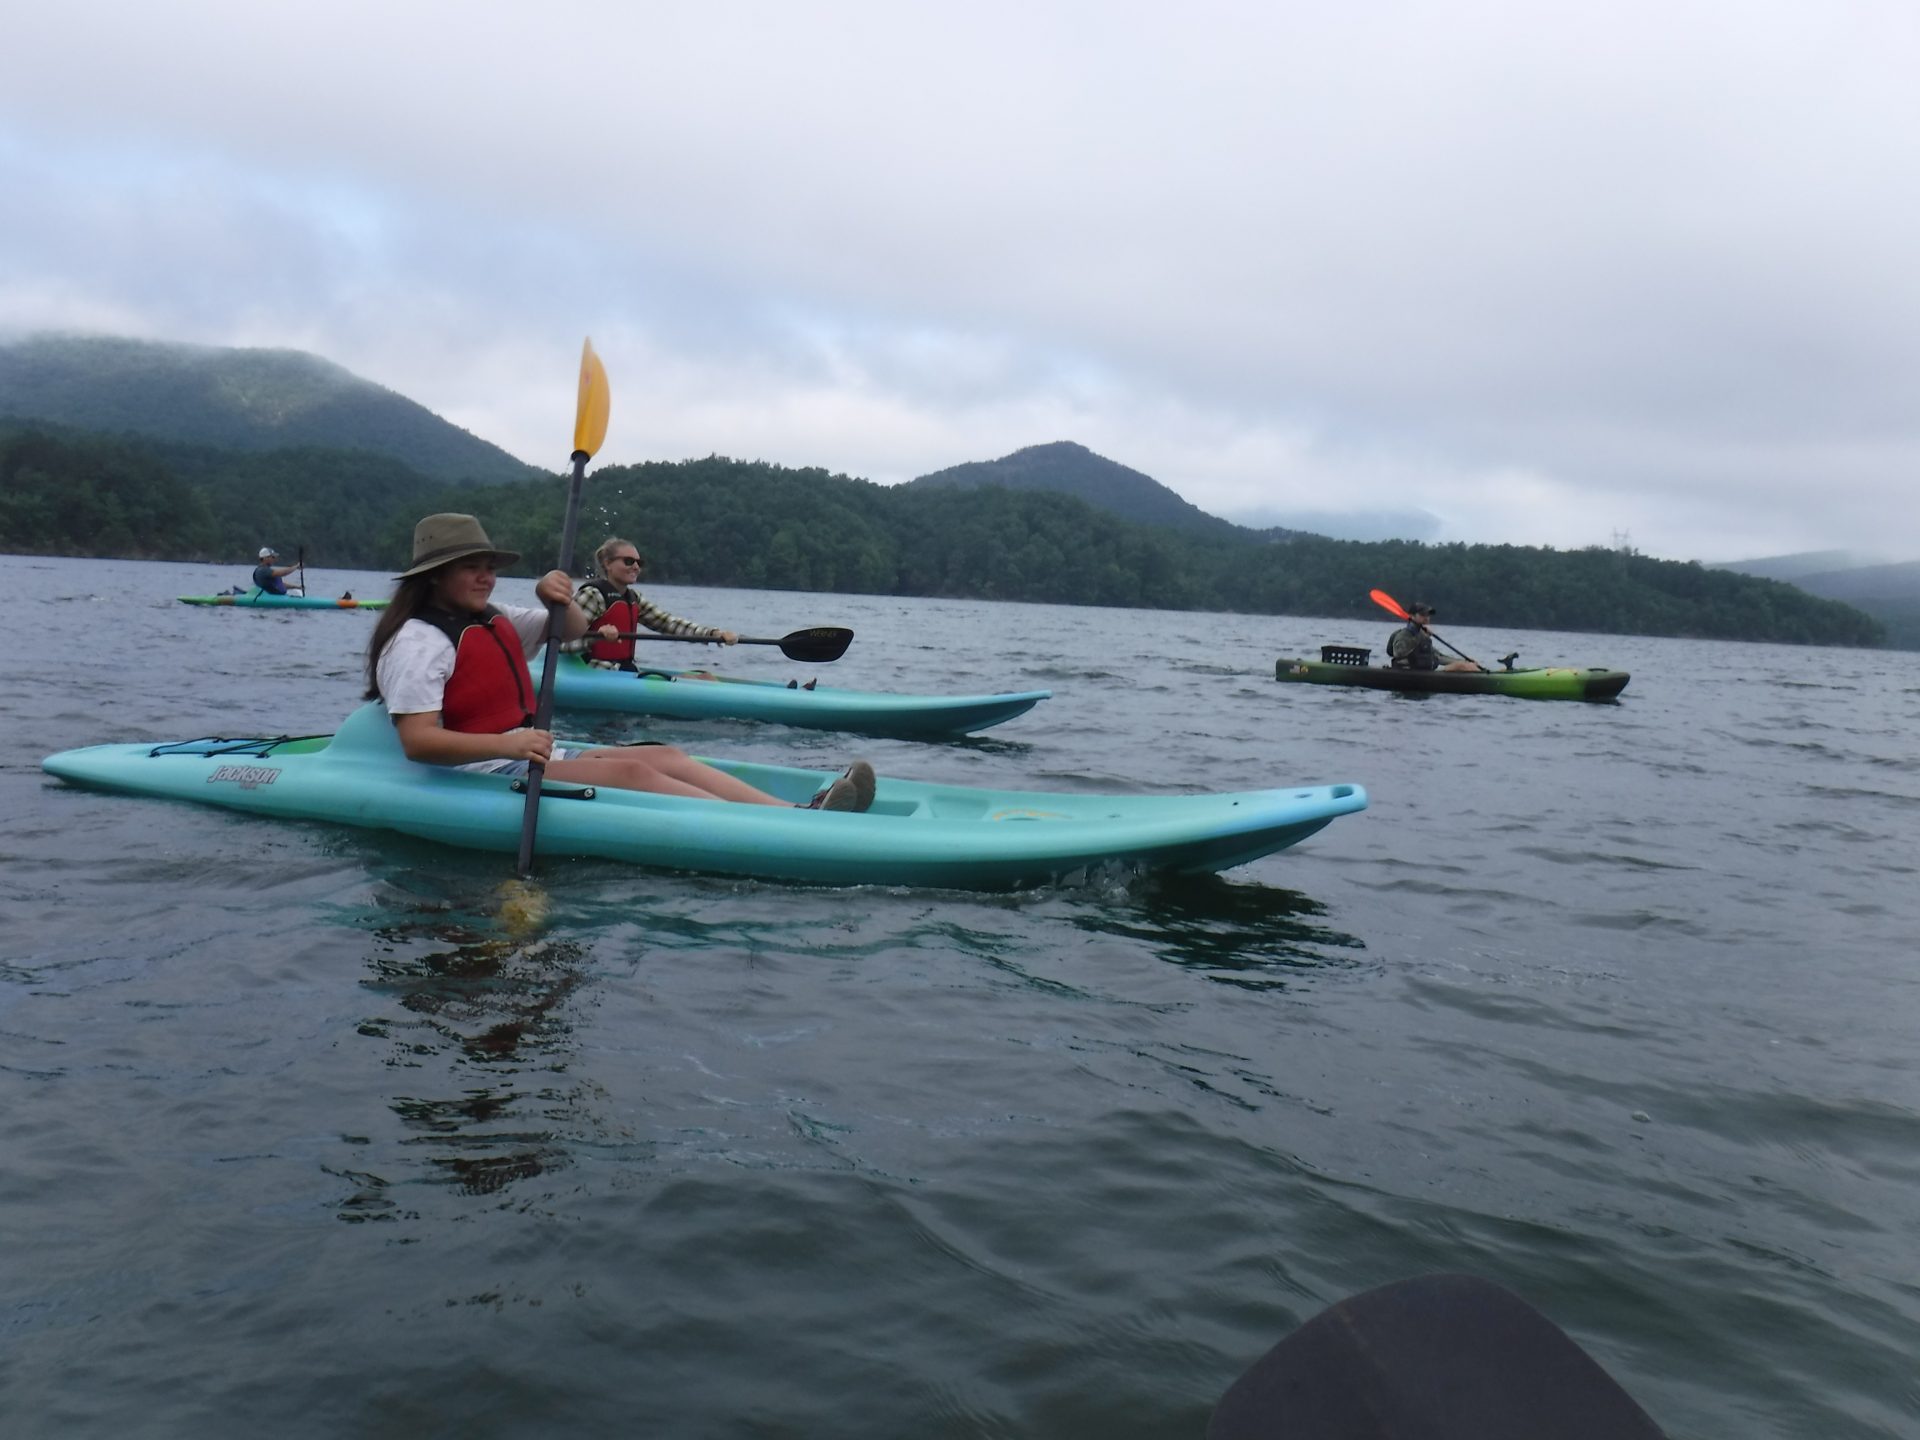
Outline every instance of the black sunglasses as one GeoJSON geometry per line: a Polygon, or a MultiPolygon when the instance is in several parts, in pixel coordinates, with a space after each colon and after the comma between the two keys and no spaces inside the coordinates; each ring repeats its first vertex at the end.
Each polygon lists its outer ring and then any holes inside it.
{"type": "Polygon", "coordinates": [[[643,557],[635,556],[613,556],[609,563],[629,563],[643,567],[645,563],[643,557]]]}

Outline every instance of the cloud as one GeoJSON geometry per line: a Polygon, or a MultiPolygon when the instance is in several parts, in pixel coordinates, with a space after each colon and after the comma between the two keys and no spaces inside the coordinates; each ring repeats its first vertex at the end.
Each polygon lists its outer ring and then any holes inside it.
{"type": "Polygon", "coordinates": [[[1905,181],[1920,125],[1920,17],[1873,2],[1627,4],[1287,7],[1229,4],[725,6],[255,5],[189,0],[166,7],[43,6],[13,18],[0,63],[0,193],[22,198],[0,233],[0,327],[60,326],[318,351],[536,462],[563,445],[579,336],[592,333],[615,380],[609,459],[735,453],[894,480],[1051,439],[1072,439],[1159,478],[1207,509],[1427,510],[1448,538],[1578,545],[1626,533],[1650,553],[1707,556],[1870,545],[1919,462],[1920,199],[1905,181]]]}

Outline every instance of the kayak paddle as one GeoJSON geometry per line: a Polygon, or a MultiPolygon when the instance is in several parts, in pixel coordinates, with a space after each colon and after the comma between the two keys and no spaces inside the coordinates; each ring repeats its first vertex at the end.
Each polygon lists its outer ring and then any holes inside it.
{"type": "MultiPolygon", "coordinates": [[[[580,502],[585,463],[603,442],[610,410],[610,391],[605,369],[588,339],[583,344],[571,473],[558,568],[570,569],[577,538],[580,502]]],[[[549,605],[543,671],[533,728],[550,730],[558,643],[568,605],[549,605]]],[[[530,761],[526,779],[526,798],[517,863],[519,875],[530,878],[544,763],[530,761]]]]}
{"type": "Polygon", "coordinates": [[[1337,1437],[1350,1440],[1665,1440],[1664,1432],[1606,1372],[1554,1323],[1508,1290],[1476,1276],[1443,1273],[1402,1281],[1348,1298],[1326,1309],[1274,1346],[1235,1382],[1216,1407],[1206,1430],[1207,1440],[1337,1437]]]}
{"type": "MultiPolygon", "coordinates": [[[[821,626],[799,630],[778,638],[738,637],[738,645],[777,645],[788,659],[800,662],[823,663],[835,661],[843,656],[855,635],[850,628],[821,626]]],[[[702,636],[665,634],[649,631],[620,633],[617,638],[623,640],[645,640],[716,644],[721,643],[702,636]]]]}
{"type": "MultiPolygon", "coordinates": [[[[1394,598],[1382,590],[1374,589],[1369,592],[1371,600],[1402,620],[1411,621],[1412,617],[1394,598]]],[[[1478,666],[1480,662],[1467,655],[1428,629],[1427,633],[1433,639],[1458,656],[1478,666]]]]}
{"type": "Polygon", "coordinates": [[[296,558],[299,576],[297,584],[300,594],[304,597],[306,593],[304,574],[304,545],[299,545],[297,549],[296,558]]]}

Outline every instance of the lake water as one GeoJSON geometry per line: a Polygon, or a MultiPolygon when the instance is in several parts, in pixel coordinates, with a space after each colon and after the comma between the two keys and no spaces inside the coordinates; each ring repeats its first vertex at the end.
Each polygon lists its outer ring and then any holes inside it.
{"type": "MultiPolygon", "coordinates": [[[[657,728],[562,723],[562,733],[672,737],[700,751],[823,766],[861,752],[884,772],[971,783],[1166,792],[1353,780],[1373,802],[1295,849],[1215,878],[979,895],[875,888],[835,891],[552,861],[540,868],[545,917],[501,899],[512,862],[384,835],[83,791],[42,776],[44,754],[88,742],[330,730],[356,702],[369,614],[206,611],[173,602],[244,577],[234,568],[0,558],[22,663],[0,712],[0,1385],[11,1434],[1195,1437],[1231,1379],[1292,1326],[1337,1298],[1414,1273],[1465,1270],[1509,1285],[1568,1329],[1677,1437],[1920,1435],[1920,727],[1913,655],[1545,633],[1442,632],[1470,654],[1631,669],[1618,705],[1403,696],[1275,684],[1273,660],[1344,640],[1380,648],[1392,623],[660,588],[677,612],[764,636],[819,622],[858,632],[832,683],[921,692],[1051,687],[1056,698],[983,738],[937,746],[730,724],[657,728]]],[[[736,675],[803,675],[769,648],[724,655],[736,675]]],[[[315,592],[384,593],[383,576],[312,572],[315,592]]]]}

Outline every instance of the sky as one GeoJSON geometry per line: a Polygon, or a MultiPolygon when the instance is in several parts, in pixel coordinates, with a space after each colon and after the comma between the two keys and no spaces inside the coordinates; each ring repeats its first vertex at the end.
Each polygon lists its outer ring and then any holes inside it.
{"type": "Polygon", "coordinates": [[[1429,540],[1632,548],[1707,562],[1830,548],[1910,560],[1920,429],[1920,7],[1903,0],[1538,0],[918,3],[490,3],[0,0],[0,336],[50,330],[312,351],[411,398],[529,462],[566,465],[581,337],[591,336],[612,380],[607,464],[721,454],[894,481],[1052,440],[1076,441],[1229,518],[1415,516],[1404,533],[1429,540]]]}

